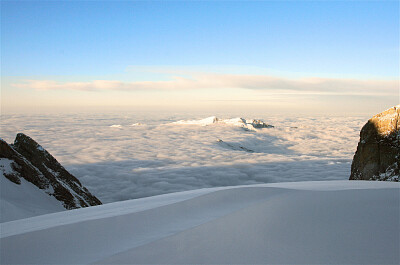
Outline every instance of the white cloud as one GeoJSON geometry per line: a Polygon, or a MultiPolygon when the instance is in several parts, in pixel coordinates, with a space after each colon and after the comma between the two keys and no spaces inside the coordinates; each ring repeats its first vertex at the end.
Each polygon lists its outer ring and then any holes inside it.
{"type": "Polygon", "coordinates": [[[287,92],[325,94],[352,95],[398,95],[399,80],[367,80],[313,77],[293,79],[275,76],[261,75],[218,74],[216,73],[182,72],[181,74],[173,73],[169,80],[159,81],[142,81],[126,82],[114,80],[95,80],[87,82],[59,82],[52,80],[26,80],[21,83],[15,83],[11,85],[15,87],[42,90],[69,90],[92,91],[158,91],[189,90],[230,88],[237,88],[255,90],[260,90],[278,92],[287,92]]]}
{"type": "MultiPolygon", "coordinates": [[[[356,118],[347,116],[331,118],[324,116],[318,118],[298,117],[266,114],[257,117],[253,116],[243,118],[262,118],[265,122],[277,126],[272,129],[263,129],[256,132],[243,130],[242,128],[220,124],[206,126],[186,125],[174,125],[169,123],[183,119],[206,118],[187,114],[178,117],[170,114],[131,115],[125,112],[116,113],[44,115],[18,115],[2,116],[2,138],[11,143],[17,132],[23,132],[34,138],[52,154],[92,192],[104,202],[110,202],[179,191],[208,187],[290,181],[349,179],[350,171],[350,163],[355,151],[359,137],[359,130],[368,118],[356,118]],[[229,146],[242,146],[255,152],[249,153],[229,146]],[[218,139],[222,139],[228,146],[218,144],[218,139]],[[109,128],[114,124],[121,125],[119,129],[109,128]],[[139,122],[143,126],[128,126],[139,122]]],[[[218,118],[235,118],[231,116],[222,116],[218,118]]]]}

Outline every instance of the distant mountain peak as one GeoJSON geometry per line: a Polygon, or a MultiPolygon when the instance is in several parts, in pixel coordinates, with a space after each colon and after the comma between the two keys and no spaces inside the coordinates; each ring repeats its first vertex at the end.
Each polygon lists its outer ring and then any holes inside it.
{"type": "Polygon", "coordinates": [[[247,120],[241,117],[229,119],[222,119],[215,116],[212,116],[204,119],[194,120],[182,120],[175,122],[171,123],[173,124],[184,125],[196,125],[207,126],[215,124],[221,124],[233,126],[240,127],[247,130],[253,130],[265,128],[273,128],[274,126],[266,123],[261,120],[257,119],[251,119],[247,120]]]}

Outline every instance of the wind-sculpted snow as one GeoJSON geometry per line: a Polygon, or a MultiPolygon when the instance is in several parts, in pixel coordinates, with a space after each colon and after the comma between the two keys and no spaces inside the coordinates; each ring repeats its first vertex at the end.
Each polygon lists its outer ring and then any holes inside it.
{"type": "Polygon", "coordinates": [[[399,264],[399,220],[400,184],[392,182],[358,182],[346,181],[333,181],[281,183],[197,190],[126,201],[44,215],[0,224],[1,251],[0,257],[1,264],[200,264],[399,264]]]}
{"type": "Polygon", "coordinates": [[[127,112],[99,114],[93,113],[47,115],[5,115],[1,117],[2,132],[1,137],[8,141],[12,141],[16,133],[23,132],[34,138],[104,203],[143,197],[179,191],[222,186],[292,181],[348,179],[352,157],[357,145],[360,129],[368,117],[332,117],[272,116],[267,113],[251,113],[237,114],[215,113],[217,117],[225,122],[210,123],[206,126],[175,124],[179,121],[201,121],[205,117],[213,117],[210,113],[200,114],[185,114],[131,113],[127,112]],[[275,128],[257,128],[253,130],[244,130],[241,126],[231,125],[241,121],[230,117],[250,117],[246,124],[253,119],[259,119],[275,128]]]}

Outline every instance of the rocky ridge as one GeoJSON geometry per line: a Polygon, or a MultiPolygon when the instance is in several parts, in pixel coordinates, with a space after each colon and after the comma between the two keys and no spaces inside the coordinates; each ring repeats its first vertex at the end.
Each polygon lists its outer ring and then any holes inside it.
{"type": "Polygon", "coordinates": [[[28,181],[63,203],[63,206],[67,209],[73,209],[103,204],[83,186],[78,179],[68,172],[54,157],[35,141],[25,134],[19,133],[16,137],[14,144],[10,145],[0,138],[0,159],[6,159],[11,160],[11,172],[0,167],[0,169],[5,177],[16,184],[21,184],[21,177],[28,181]]]}
{"type": "Polygon", "coordinates": [[[360,140],[358,144],[357,149],[352,162],[350,180],[372,180],[395,181],[399,181],[400,151],[400,105],[398,105],[372,117],[362,128],[360,134],[360,140]]]}
{"type": "Polygon", "coordinates": [[[255,131],[257,129],[270,128],[274,128],[274,126],[266,123],[261,120],[257,119],[253,119],[247,120],[243,118],[222,119],[214,116],[212,116],[207,118],[199,120],[182,120],[175,122],[171,123],[173,124],[184,125],[197,125],[206,126],[218,124],[223,125],[227,125],[239,127],[243,128],[245,130],[251,130],[255,131]]]}

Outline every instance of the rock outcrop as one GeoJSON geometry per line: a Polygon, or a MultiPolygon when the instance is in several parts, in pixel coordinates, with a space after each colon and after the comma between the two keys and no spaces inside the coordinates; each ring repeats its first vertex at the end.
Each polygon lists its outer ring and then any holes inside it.
{"type": "Polygon", "coordinates": [[[12,161],[11,166],[11,171],[7,171],[3,169],[3,175],[11,181],[17,184],[21,183],[21,178],[25,179],[63,203],[63,206],[67,209],[72,209],[97,205],[101,204],[100,200],[93,195],[82,185],[78,179],[71,174],[48,152],[41,146],[31,138],[25,134],[19,133],[16,137],[14,144],[10,145],[0,138],[0,159],[8,159],[12,161]]]}
{"type": "Polygon", "coordinates": [[[225,148],[237,151],[244,151],[249,153],[253,153],[256,151],[247,148],[243,146],[239,145],[236,145],[225,142],[223,140],[219,139],[218,139],[217,143],[223,147],[225,147],[225,148]]]}
{"type": "Polygon", "coordinates": [[[363,127],[360,133],[360,140],[358,144],[357,149],[352,162],[350,180],[374,180],[395,181],[399,181],[400,151],[400,120],[399,122],[400,105],[397,105],[371,118],[363,127]]]}
{"type": "Polygon", "coordinates": [[[250,123],[253,127],[257,129],[268,128],[274,128],[274,126],[269,124],[264,123],[262,120],[254,120],[256,119],[252,120],[251,119],[250,123]]]}

